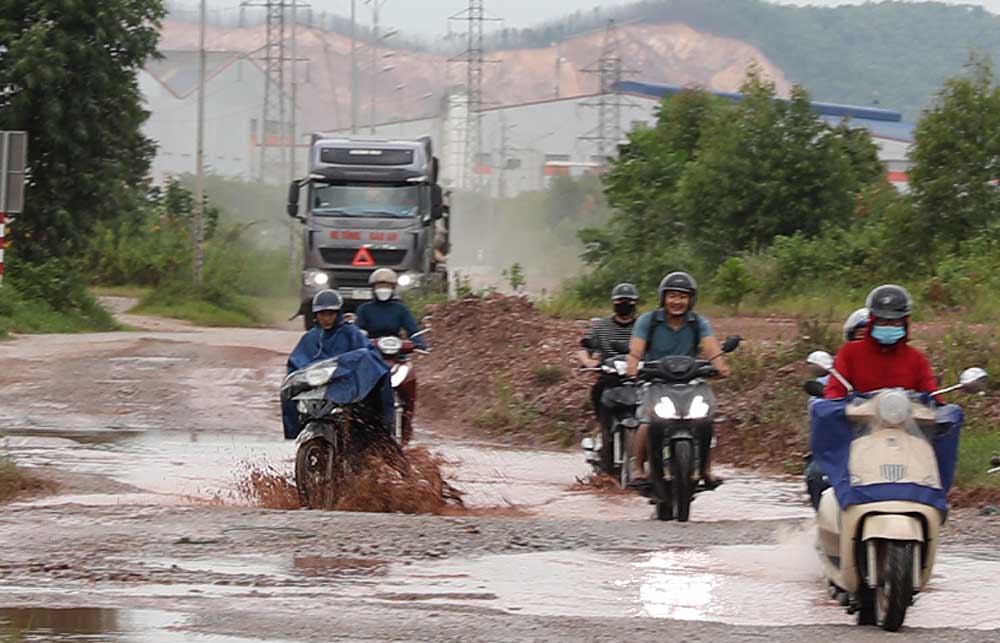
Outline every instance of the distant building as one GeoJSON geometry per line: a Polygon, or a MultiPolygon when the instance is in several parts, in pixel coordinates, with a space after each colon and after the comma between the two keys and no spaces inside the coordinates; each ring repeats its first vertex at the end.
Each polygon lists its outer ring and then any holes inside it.
{"type": "MultiPolygon", "coordinates": [[[[491,193],[511,195],[544,188],[552,176],[592,174],[602,171],[604,159],[598,158],[596,142],[591,140],[598,123],[598,110],[591,106],[597,97],[592,95],[549,99],[520,104],[490,107],[483,110],[481,156],[472,169],[472,177],[464,167],[465,157],[463,127],[465,116],[463,95],[455,94],[442,115],[430,118],[384,123],[376,126],[374,135],[383,138],[409,138],[431,134],[442,162],[442,175],[446,184],[469,185],[470,181],[486,187],[491,193]]],[[[889,180],[905,190],[909,166],[907,154],[913,140],[913,124],[903,122],[901,114],[886,110],[813,102],[814,109],[824,121],[835,124],[847,119],[852,126],[868,129],[879,148],[879,157],[886,166],[889,180]]],[[[636,128],[655,126],[657,107],[664,96],[683,91],[682,87],[627,81],[618,86],[622,103],[620,120],[623,136],[636,128]]],[[[330,133],[348,135],[350,130],[331,130],[330,133]]],[[[736,101],[740,95],[719,93],[736,101]]]]}
{"type": "MultiPolygon", "coordinates": [[[[245,54],[233,52],[207,52],[206,60],[205,165],[208,172],[227,177],[247,179],[257,178],[260,168],[260,126],[264,104],[265,73],[259,65],[245,54]]],[[[157,150],[152,169],[152,177],[158,184],[173,175],[195,172],[198,79],[199,75],[198,51],[164,51],[162,59],[149,61],[139,75],[139,86],[150,114],[143,132],[157,143],[157,150]]],[[[269,144],[278,145],[281,141],[271,140],[269,144]]],[[[287,178],[287,174],[282,174],[280,180],[287,178]]]]}

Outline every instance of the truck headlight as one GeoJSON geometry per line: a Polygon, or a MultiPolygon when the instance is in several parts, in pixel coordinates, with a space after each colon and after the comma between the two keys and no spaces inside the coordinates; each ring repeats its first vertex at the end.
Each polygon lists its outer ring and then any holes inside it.
{"type": "Polygon", "coordinates": [[[398,285],[402,287],[409,287],[415,283],[414,277],[408,274],[404,274],[398,277],[398,285]]]}
{"type": "Polygon", "coordinates": [[[320,287],[328,285],[330,281],[329,275],[324,272],[316,270],[308,270],[303,273],[303,283],[307,286],[318,286],[320,287]]]}

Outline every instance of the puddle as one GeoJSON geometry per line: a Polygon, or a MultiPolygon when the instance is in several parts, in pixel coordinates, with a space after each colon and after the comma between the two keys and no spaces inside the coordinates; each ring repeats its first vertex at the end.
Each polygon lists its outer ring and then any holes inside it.
{"type": "MultiPolygon", "coordinates": [[[[766,626],[852,623],[852,618],[826,597],[815,554],[803,537],[792,545],[691,548],[671,548],[663,551],[638,553],[569,551],[495,556],[393,567],[390,573],[369,589],[375,598],[469,605],[488,605],[492,608],[535,615],[592,616],[597,609],[603,617],[641,617],[724,622],[728,624],[766,626]],[[778,596],[781,600],[761,600],[778,596]]],[[[1000,572],[1000,560],[983,561],[983,556],[946,553],[940,558],[930,591],[920,596],[906,618],[908,627],[953,627],[971,629],[1000,629],[1000,615],[995,608],[998,592],[992,581],[1000,572]]]]}
{"type": "Polygon", "coordinates": [[[261,639],[217,635],[204,635],[179,629],[185,619],[182,615],[155,610],[127,610],[96,608],[0,608],[0,640],[21,643],[74,643],[81,642],[122,643],[250,643],[261,639]]]}

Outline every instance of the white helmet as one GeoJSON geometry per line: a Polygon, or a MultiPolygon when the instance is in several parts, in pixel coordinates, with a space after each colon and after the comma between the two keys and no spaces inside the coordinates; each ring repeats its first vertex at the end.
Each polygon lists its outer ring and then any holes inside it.
{"type": "Polygon", "coordinates": [[[848,317],[844,324],[843,329],[844,341],[847,342],[853,341],[853,337],[856,330],[861,327],[867,327],[869,323],[870,313],[868,307],[864,307],[856,310],[848,317]]]}
{"type": "Polygon", "coordinates": [[[394,270],[386,268],[381,268],[374,271],[369,278],[369,284],[374,285],[377,283],[390,283],[395,286],[398,282],[398,275],[394,270]]]}

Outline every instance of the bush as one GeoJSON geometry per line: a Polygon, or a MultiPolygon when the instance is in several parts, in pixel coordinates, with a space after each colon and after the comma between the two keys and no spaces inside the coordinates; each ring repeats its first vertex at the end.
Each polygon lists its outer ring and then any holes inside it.
{"type": "Polygon", "coordinates": [[[730,257],[718,268],[713,281],[713,295],[716,302],[734,307],[734,311],[738,314],[740,304],[746,296],[755,290],[756,286],[755,281],[744,260],[738,257],[730,257]]]}
{"type": "Polygon", "coordinates": [[[11,256],[8,274],[0,291],[0,336],[10,332],[33,333],[60,332],[77,332],[111,330],[117,327],[112,317],[90,294],[76,264],[66,259],[52,259],[39,263],[27,263],[19,260],[16,256],[11,256]]]}

